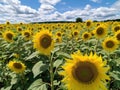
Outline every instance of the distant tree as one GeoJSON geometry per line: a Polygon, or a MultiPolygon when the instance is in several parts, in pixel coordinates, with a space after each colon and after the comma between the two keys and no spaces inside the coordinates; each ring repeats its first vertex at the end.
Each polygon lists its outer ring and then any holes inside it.
{"type": "Polygon", "coordinates": [[[82,18],[78,17],[77,19],[76,17],[76,22],[83,22],[82,18]]]}

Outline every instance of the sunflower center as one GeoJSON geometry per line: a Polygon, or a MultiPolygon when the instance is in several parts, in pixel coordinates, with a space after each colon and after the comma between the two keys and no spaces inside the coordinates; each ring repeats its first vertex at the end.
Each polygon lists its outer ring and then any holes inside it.
{"type": "Polygon", "coordinates": [[[120,42],[120,33],[118,33],[116,37],[118,41],[119,40],[120,42]]]}
{"type": "Polygon", "coordinates": [[[102,35],[104,33],[104,29],[101,27],[99,27],[96,32],[98,35],[102,35]]]}
{"type": "Polygon", "coordinates": [[[88,34],[84,34],[84,38],[88,38],[89,37],[88,34]]]}
{"type": "Polygon", "coordinates": [[[72,73],[75,79],[80,82],[84,83],[88,83],[86,84],[90,83],[95,80],[98,74],[97,69],[95,65],[89,62],[80,62],[74,67],[73,68],[73,72],[72,73]]]}
{"type": "Polygon", "coordinates": [[[74,32],[74,36],[77,36],[78,34],[78,32],[74,32]]]}
{"type": "Polygon", "coordinates": [[[57,34],[60,38],[61,34],[61,33],[57,33],[57,34]]]}
{"type": "Polygon", "coordinates": [[[7,33],[7,35],[6,35],[9,40],[12,40],[13,36],[11,33],[7,33]]]}
{"type": "Polygon", "coordinates": [[[17,69],[21,69],[22,67],[21,63],[17,63],[17,62],[12,65],[17,69]]]}
{"type": "Polygon", "coordinates": [[[30,37],[30,33],[26,32],[24,33],[25,37],[30,37]]]}
{"type": "Polygon", "coordinates": [[[18,31],[22,31],[22,29],[20,28],[18,28],[18,31]]]}
{"type": "Polygon", "coordinates": [[[107,41],[106,43],[106,47],[111,48],[115,45],[113,41],[107,41]]]}
{"type": "Polygon", "coordinates": [[[91,25],[91,22],[87,22],[86,25],[89,26],[91,25]]]}
{"type": "Polygon", "coordinates": [[[51,36],[50,36],[46,34],[42,35],[42,36],[40,40],[40,44],[43,48],[47,48],[51,45],[52,41],[52,40],[51,36]]]}
{"type": "Polygon", "coordinates": [[[120,31],[120,27],[118,26],[117,26],[113,29],[117,32],[119,29],[120,31]]]}

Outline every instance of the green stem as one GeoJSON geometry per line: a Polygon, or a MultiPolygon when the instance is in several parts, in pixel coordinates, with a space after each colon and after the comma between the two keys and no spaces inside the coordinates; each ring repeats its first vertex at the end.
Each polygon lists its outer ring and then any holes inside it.
{"type": "Polygon", "coordinates": [[[99,44],[99,39],[97,39],[95,48],[95,52],[97,52],[98,42],[99,44]]]}
{"type": "Polygon", "coordinates": [[[50,57],[50,76],[51,86],[51,90],[54,90],[54,85],[53,80],[54,82],[54,78],[53,65],[53,52],[52,55],[50,57]]]}

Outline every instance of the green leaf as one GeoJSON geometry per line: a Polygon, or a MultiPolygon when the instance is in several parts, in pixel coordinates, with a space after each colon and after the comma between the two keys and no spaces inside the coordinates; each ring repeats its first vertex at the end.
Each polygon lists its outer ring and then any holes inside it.
{"type": "Polygon", "coordinates": [[[58,68],[63,62],[64,61],[59,59],[54,62],[54,67],[58,68]]]}
{"type": "Polygon", "coordinates": [[[11,90],[12,86],[13,85],[9,86],[6,88],[4,88],[4,87],[0,89],[1,90],[11,90]]]}
{"type": "Polygon", "coordinates": [[[46,83],[42,82],[42,80],[40,79],[38,79],[32,83],[28,89],[29,90],[47,90],[47,86],[46,83]]]}
{"type": "Polygon", "coordinates": [[[32,71],[34,75],[34,78],[40,74],[41,73],[47,70],[48,69],[48,65],[45,64],[41,61],[38,62],[33,66],[32,71]]]}
{"type": "Polygon", "coordinates": [[[56,86],[60,84],[60,81],[54,80],[53,82],[55,86],[56,84],[56,86]]]}
{"type": "Polygon", "coordinates": [[[120,80],[120,76],[119,78],[120,73],[116,71],[111,72],[109,73],[111,77],[112,77],[116,80],[120,80]]]}
{"type": "Polygon", "coordinates": [[[59,47],[55,47],[53,51],[51,52],[54,53],[60,50],[60,48],[59,47]]]}
{"type": "Polygon", "coordinates": [[[66,58],[70,58],[72,57],[68,54],[64,52],[57,52],[58,57],[59,56],[62,56],[66,58]]]}
{"type": "Polygon", "coordinates": [[[34,52],[29,56],[24,60],[28,60],[31,59],[35,57],[40,53],[37,51],[35,52],[34,52]]]}

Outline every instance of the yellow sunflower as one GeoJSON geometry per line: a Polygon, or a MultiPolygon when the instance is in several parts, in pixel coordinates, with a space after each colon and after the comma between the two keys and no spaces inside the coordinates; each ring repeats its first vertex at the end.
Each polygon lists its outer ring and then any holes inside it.
{"type": "Polygon", "coordinates": [[[30,40],[32,36],[32,32],[29,30],[25,30],[22,32],[22,36],[26,39],[24,40],[30,40]]]}
{"type": "Polygon", "coordinates": [[[43,30],[37,33],[36,34],[33,38],[34,45],[34,49],[35,47],[39,52],[40,50],[40,53],[47,55],[49,55],[51,51],[54,47],[54,42],[52,38],[52,33],[51,33],[47,30],[43,30]]]}
{"type": "Polygon", "coordinates": [[[22,31],[22,28],[21,27],[17,27],[17,31],[20,32],[22,31]]]}
{"type": "Polygon", "coordinates": [[[76,38],[77,39],[79,35],[79,30],[72,30],[72,36],[76,38]]]}
{"type": "Polygon", "coordinates": [[[117,42],[116,38],[111,37],[107,37],[103,42],[102,45],[103,49],[109,52],[112,52],[117,49],[118,45],[118,40],[117,42]]]}
{"type": "Polygon", "coordinates": [[[108,72],[109,68],[110,67],[106,65],[106,61],[103,61],[101,56],[97,56],[96,54],[90,53],[90,55],[86,55],[84,56],[78,52],[79,53],[75,53],[71,55],[72,57],[72,59],[66,59],[66,63],[61,67],[65,70],[59,73],[64,76],[63,81],[62,79],[63,84],[64,82],[65,84],[68,89],[69,90],[107,90],[106,84],[107,84],[106,80],[110,80],[110,78],[106,73],[108,72]]]}
{"type": "Polygon", "coordinates": [[[112,29],[114,33],[120,30],[120,25],[114,25],[112,28],[112,29]]]}
{"type": "Polygon", "coordinates": [[[12,31],[4,31],[6,32],[2,33],[3,37],[6,41],[10,42],[15,41],[13,39],[15,35],[16,34],[12,31]]]}
{"type": "Polygon", "coordinates": [[[8,21],[6,21],[6,25],[10,25],[10,22],[8,21]]]}
{"type": "Polygon", "coordinates": [[[88,32],[84,32],[82,35],[82,39],[85,41],[89,40],[91,38],[91,34],[88,32]]]}
{"type": "Polygon", "coordinates": [[[118,31],[117,33],[116,31],[115,37],[120,44],[120,31],[118,31]]]}
{"type": "Polygon", "coordinates": [[[24,72],[26,68],[25,64],[19,61],[17,61],[13,60],[15,61],[10,61],[7,65],[9,69],[10,69],[16,73],[20,73],[24,72]]]}
{"type": "Polygon", "coordinates": [[[92,25],[92,20],[87,20],[85,23],[87,28],[91,27],[92,25]]]}
{"type": "Polygon", "coordinates": [[[62,37],[56,36],[55,39],[56,44],[57,43],[61,43],[62,41],[62,37]]]}
{"type": "Polygon", "coordinates": [[[95,34],[96,38],[100,39],[101,38],[105,37],[107,33],[107,30],[105,26],[101,25],[97,27],[95,31],[95,34]]]}
{"type": "Polygon", "coordinates": [[[60,37],[62,36],[62,33],[59,31],[57,31],[56,34],[59,38],[60,37]]]}

